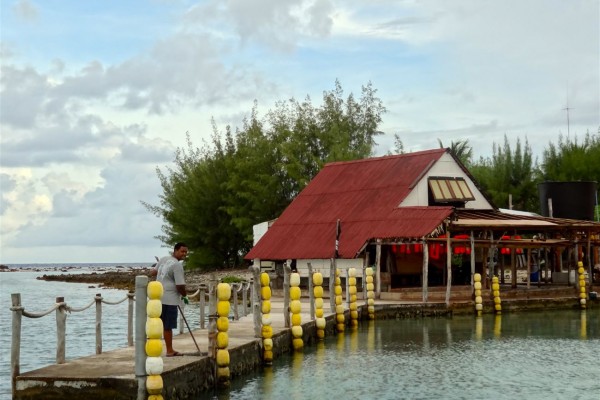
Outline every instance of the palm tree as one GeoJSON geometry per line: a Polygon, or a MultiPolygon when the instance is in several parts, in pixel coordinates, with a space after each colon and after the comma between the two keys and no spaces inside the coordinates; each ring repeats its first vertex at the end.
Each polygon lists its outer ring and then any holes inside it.
{"type": "MultiPolygon", "coordinates": [[[[472,160],[473,152],[473,147],[469,144],[468,139],[460,139],[456,141],[451,141],[449,149],[451,153],[457,158],[466,166],[470,165],[472,160]]],[[[446,148],[438,137],[438,142],[441,148],[446,148]]]]}

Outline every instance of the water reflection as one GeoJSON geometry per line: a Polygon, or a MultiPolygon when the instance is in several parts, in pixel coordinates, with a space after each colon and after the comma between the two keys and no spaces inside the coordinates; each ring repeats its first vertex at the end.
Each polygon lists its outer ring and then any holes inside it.
{"type": "Polygon", "coordinates": [[[501,335],[502,321],[502,315],[498,314],[494,316],[494,336],[498,339],[501,335]]]}
{"type": "Polygon", "coordinates": [[[229,393],[232,400],[251,398],[281,399],[334,398],[338,397],[395,399],[399,398],[444,399],[462,398],[503,399],[525,398],[530,399],[570,398],[599,400],[600,386],[597,358],[600,345],[600,309],[588,309],[587,311],[537,312],[514,314],[414,319],[379,321],[366,321],[355,330],[328,337],[312,346],[305,346],[304,352],[285,355],[275,360],[272,368],[234,381],[229,393]]]}

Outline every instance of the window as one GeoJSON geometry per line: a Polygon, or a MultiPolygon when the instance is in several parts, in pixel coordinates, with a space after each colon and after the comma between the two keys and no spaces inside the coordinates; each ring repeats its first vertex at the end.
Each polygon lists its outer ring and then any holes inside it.
{"type": "Polygon", "coordinates": [[[428,180],[432,196],[435,202],[453,202],[462,201],[460,202],[475,200],[475,199],[464,178],[456,177],[430,177],[428,180]]]}

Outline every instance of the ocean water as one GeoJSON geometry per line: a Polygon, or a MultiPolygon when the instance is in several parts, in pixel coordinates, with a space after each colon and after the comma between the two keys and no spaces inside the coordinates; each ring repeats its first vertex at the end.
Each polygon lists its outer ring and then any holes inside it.
{"type": "MultiPolygon", "coordinates": [[[[304,352],[281,356],[272,366],[234,379],[229,390],[206,393],[199,398],[229,400],[253,398],[274,399],[302,399],[343,397],[347,399],[558,399],[600,400],[600,307],[582,312],[578,310],[516,313],[496,316],[411,319],[365,322],[356,330],[329,337],[323,342],[305,347],[304,352]]],[[[22,304],[29,312],[42,312],[54,306],[56,297],[63,296],[71,307],[85,307],[99,292],[107,301],[119,301],[127,294],[125,290],[103,289],[86,284],[42,281],[35,278],[44,274],[93,272],[114,268],[115,264],[90,264],[63,271],[66,265],[29,266],[20,272],[0,273],[0,341],[2,362],[0,366],[0,400],[10,400],[11,293],[21,293],[22,304]]],[[[56,323],[54,313],[39,319],[22,318],[21,371],[25,372],[55,363],[56,353],[56,323]]],[[[85,311],[67,316],[66,359],[95,354],[95,311],[93,306],[85,311]]],[[[117,305],[103,305],[103,351],[127,346],[127,301],[117,305]]],[[[193,330],[199,326],[198,303],[191,303],[184,313],[193,330]]],[[[148,267],[148,264],[120,264],[126,267],[148,267]]]]}
{"type": "Polygon", "coordinates": [[[272,366],[263,368],[255,373],[236,378],[229,389],[204,394],[201,398],[215,400],[274,399],[302,400],[307,399],[375,399],[388,400],[407,399],[564,400],[600,400],[600,308],[583,311],[579,310],[517,313],[498,316],[486,315],[482,318],[471,316],[457,316],[450,318],[435,318],[363,321],[358,329],[326,338],[324,342],[305,347],[302,352],[283,356],[275,360],[272,366]]]}
{"type": "MultiPolygon", "coordinates": [[[[117,266],[128,268],[150,267],[151,263],[138,263],[136,264],[52,264],[8,265],[19,272],[0,272],[0,350],[0,400],[7,400],[11,398],[10,366],[12,330],[11,293],[21,293],[21,305],[29,312],[42,313],[53,307],[57,297],[64,297],[67,304],[74,308],[82,308],[88,305],[99,292],[106,301],[115,302],[127,297],[127,290],[99,288],[95,285],[86,283],[72,283],[38,280],[43,275],[102,272],[109,270],[118,270],[117,266]]],[[[41,318],[22,318],[20,364],[20,371],[24,372],[40,368],[56,362],[56,320],[54,311],[41,318]]],[[[68,314],[66,325],[66,360],[95,354],[95,304],[84,311],[68,314]]],[[[102,305],[102,314],[103,352],[127,346],[127,322],[128,300],[116,305],[102,305]]]]}

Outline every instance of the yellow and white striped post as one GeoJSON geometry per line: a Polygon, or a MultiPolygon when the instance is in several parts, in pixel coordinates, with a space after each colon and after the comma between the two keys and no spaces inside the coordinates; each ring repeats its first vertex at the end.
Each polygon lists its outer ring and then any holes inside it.
{"type": "Polygon", "coordinates": [[[161,283],[157,281],[148,282],[147,291],[148,300],[146,308],[147,315],[146,326],[146,341],[145,350],[147,356],[145,366],[147,375],[146,382],[146,389],[149,395],[148,400],[162,400],[163,381],[161,374],[163,371],[163,360],[161,356],[163,348],[162,342],[163,328],[162,318],[160,318],[162,311],[162,305],[163,287],[161,283]]]}
{"type": "Polygon", "coordinates": [[[492,279],[492,290],[494,305],[494,309],[496,314],[501,314],[501,309],[502,311],[500,292],[499,278],[495,275],[492,279]]]}
{"type": "Polygon", "coordinates": [[[341,284],[340,271],[339,269],[335,269],[335,285],[334,290],[335,294],[336,314],[336,328],[338,332],[344,332],[345,328],[345,319],[343,302],[342,293],[343,293],[341,284]]]}
{"type": "Polygon", "coordinates": [[[303,348],[303,330],[301,324],[301,319],[300,284],[300,276],[297,272],[290,275],[290,302],[291,322],[292,327],[291,330],[293,339],[292,340],[292,346],[294,350],[299,351],[303,348]]]}
{"type": "Polygon", "coordinates": [[[325,338],[325,333],[326,321],[324,317],[323,302],[323,275],[319,272],[315,272],[312,277],[313,282],[314,306],[315,304],[316,330],[317,338],[321,340],[325,338]]]}
{"type": "Polygon", "coordinates": [[[585,272],[582,261],[578,261],[578,265],[579,285],[579,289],[580,291],[579,296],[581,309],[586,309],[587,297],[586,284],[584,272],[585,272]]]}
{"type": "Polygon", "coordinates": [[[473,277],[474,283],[475,308],[478,317],[482,315],[483,306],[482,291],[481,274],[477,273],[475,273],[473,277]]]}
{"type": "Polygon", "coordinates": [[[367,301],[367,306],[369,317],[371,320],[375,319],[375,310],[374,303],[375,305],[374,297],[375,299],[374,292],[374,272],[372,267],[368,267],[365,271],[366,277],[367,301]]]}
{"type": "Polygon", "coordinates": [[[357,297],[356,276],[356,272],[355,268],[348,268],[348,280],[349,284],[348,288],[350,301],[349,305],[350,313],[350,319],[351,327],[358,327],[358,320],[357,297]]]}
{"type": "Polygon", "coordinates": [[[270,278],[268,273],[264,272],[260,274],[261,292],[261,296],[262,304],[261,309],[262,315],[261,322],[262,326],[261,333],[263,341],[263,362],[269,366],[273,360],[273,342],[272,338],[273,332],[271,324],[272,322],[270,314],[271,310],[271,297],[272,295],[270,285],[270,278]]]}
{"type": "Polygon", "coordinates": [[[217,308],[218,320],[217,318],[216,354],[217,372],[216,370],[217,384],[221,387],[225,387],[229,385],[230,377],[230,371],[229,367],[230,361],[230,357],[228,349],[228,334],[231,292],[231,286],[227,283],[219,283],[217,286],[217,308]]]}

